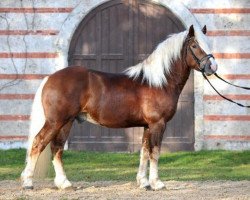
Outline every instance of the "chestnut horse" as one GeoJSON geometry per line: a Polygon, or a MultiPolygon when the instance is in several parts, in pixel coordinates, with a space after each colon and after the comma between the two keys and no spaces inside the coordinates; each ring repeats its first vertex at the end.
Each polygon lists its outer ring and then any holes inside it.
{"type": "Polygon", "coordinates": [[[53,163],[56,175],[54,180],[56,187],[63,189],[73,186],[68,180],[64,171],[62,163],[62,156],[64,145],[68,137],[71,126],[75,119],[81,121],[85,120],[102,126],[115,128],[136,127],[144,127],[139,169],[137,176],[137,181],[140,188],[151,188],[156,191],[165,187],[158,177],[158,161],[163,135],[167,122],[172,118],[176,111],[179,96],[189,76],[191,69],[197,70],[208,75],[213,74],[217,69],[217,65],[208,46],[206,35],[206,26],[201,30],[195,26],[190,26],[189,30],[171,36],[161,43],[149,57],[142,62],[129,68],[122,73],[118,74],[107,73],[96,71],[79,66],[69,67],[56,72],[43,80],[35,96],[32,110],[29,143],[30,144],[27,151],[26,166],[21,176],[23,189],[33,189],[32,179],[38,158],[40,154],[50,142],[53,159],[53,163]],[[148,161],[150,162],[149,179],[147,177],[147,171],[148,161]]]}

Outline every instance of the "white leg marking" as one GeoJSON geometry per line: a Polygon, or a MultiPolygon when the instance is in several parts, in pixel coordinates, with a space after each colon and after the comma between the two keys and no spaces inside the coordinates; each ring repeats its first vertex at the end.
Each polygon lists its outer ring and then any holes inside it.
{"type": "Polygon", "coordinates": [[[54,181],[55,184],[59,189],[63,189],[71,187],[72,185],[68,180],[64,171],[61,160],[58,160],[58,158],[54,158],[53,163],[56,175],[54,181]]]}
{"type": "Polygon", "coordinates": [[[145,188],[150,186],[147,178],[147,170],[149,157],[149,153],[148,150],[147,151],[145,147],[142,147],[140,157],[140,162],[139,169],[137,175],[137,182],[140,188],[145,188]]]}
{"type": "Polygon", "coordinates": [[[29,189],[33,188],[33,184],[32,179],[34,172],[36,164],[38,157],[37,155],[33,155],[31,158],[30,154],[27,158],[27,163],[25,168],[21,175],[22,187],[25,188],[31,188],[29,189]]]}
{"type": "Polygon", "coordinates": [[[155,146],[152,151],[152,153],[150,157],[150,168],[149,181],[150,185],[153,190],[159,190],[165,188],[165,186],[163,182],[159,180],[158,173],[158,161],[160,153],[159,147],[155,146]]]}

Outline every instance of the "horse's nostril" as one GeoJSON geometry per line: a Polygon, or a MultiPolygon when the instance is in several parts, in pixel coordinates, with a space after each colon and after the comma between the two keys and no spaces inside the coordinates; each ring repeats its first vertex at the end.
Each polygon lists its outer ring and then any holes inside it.
{"type": "Polygon", "coordinates": [[[209,59],[210,63],[210,69],[214,72],[216,72],[218,67],[217,68],[217,64],[216,61],[212,58],[209,59]]]}
{"type": "Polygon", "coordinates": [[[212,71],[216,72],[217,70],[217,65],[215,65],[211,64],[210,67],[212,71]]]}

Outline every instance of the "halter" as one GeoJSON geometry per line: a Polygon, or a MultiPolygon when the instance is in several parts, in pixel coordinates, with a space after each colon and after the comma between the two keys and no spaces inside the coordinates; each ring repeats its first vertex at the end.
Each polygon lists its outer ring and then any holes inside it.
{"type": "MultiPolygon", "coordinates": [[[[212,84],[209,80],[205,74],[205,66],[207,62],[210,58],[214,58],[215,57],[211,54],[208,54],[206,55],[202,58],[201,59],[197,58],[197,57],[189,46],[187,49],[188,50],[190,50],[192,56],[195,61],[198,65],[199,66],[198,68],[202,74],[203,76],[209,84],[214,90],[217,94],[228,101],[237,105],[241,107],[243,107],[250,108],[250,106],[241,104],[241,103],[233,101],[233,100],[226,97],[219,92],[218,91],[212,84]],[[205,64],[202,65],[202,63],[206,60],[205,64]]],[[[222,78],[216,73],[214,73],[215,76],[226,83],[236,87],[248,90],[250,90],[250,88],[249,87],[245,87],[232,84],[222,78]]],[[[187,40],[190,41],[188,40],[193,39],[191,38],[187,40]]]]}
{"type": "Polygon", "coordinates": [[[208,54],[203,57],[200,59],[196,56],[190,47],[189,45],[189,49],[193,58],[198,65],[198,69],[203,73],[206,71],[204,71],[205,69],[205,65],[210,58],[214,58],[215,57],[211,54],[208,54]],[[205,64],[202,65],[202,63],[206,60],[205,64]]]}

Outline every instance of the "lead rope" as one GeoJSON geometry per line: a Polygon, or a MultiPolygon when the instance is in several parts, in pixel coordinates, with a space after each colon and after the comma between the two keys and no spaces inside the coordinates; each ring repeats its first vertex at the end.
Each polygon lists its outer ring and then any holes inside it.
{"type": "Polygon", "coordinates": [[[227,81],[222,78],[216,73],[213,74],[219,79],[226,83],[235,87],[242,88],[243,89],[250,90],[250,87],[246,87],[235,85],[227,81]]]}
{"type": "MultiPolygon", "coordinates": [[[[250,108],[250,106],[241,104],[241,103],[236,102],[231,99],[228,98],[223,95],[216,90],[216,89],[211,83],[207,77],[204,73],[203,71],[202,74],[204,78],[205,78],[210,85],[218,95],[230,102],[236,104],[241,107],[243,107],[250,108]]],[[[245,87],[235,86],[238,87],[246,89],[248,87],[245,87]]],[[[225,82],[229,83],[226,81],[225,81],[225,82]]],[[[229,84],[231,85],[230,82],[229,84]]]]}

